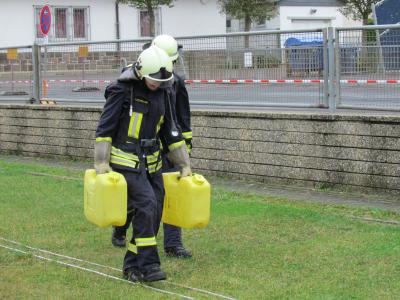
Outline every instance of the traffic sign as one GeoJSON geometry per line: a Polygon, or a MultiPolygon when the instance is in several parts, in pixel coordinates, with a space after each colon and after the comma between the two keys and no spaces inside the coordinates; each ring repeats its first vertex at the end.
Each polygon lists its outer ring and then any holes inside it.
{"type": "Polygon", "coordinates": [[[51,23],[52,19],[50,7],[46,5],[41,9],[40,14],[40,27],[42,34],[47,35],[49,32],[51,27],[51,23]]]}
{"type": "Polygon", "coordinates": [[[83,58],[87,58],[88,56],[88,46],[80,46],[78,50],[78,57],[82,59],[83,58]]]}
{"type": "Polygon", "coordinates": [[[17,60],[18,54],[18,52],[16,48],[9,48],[11,49],[7,49],[7,59],[10,60],[17,60]]]}

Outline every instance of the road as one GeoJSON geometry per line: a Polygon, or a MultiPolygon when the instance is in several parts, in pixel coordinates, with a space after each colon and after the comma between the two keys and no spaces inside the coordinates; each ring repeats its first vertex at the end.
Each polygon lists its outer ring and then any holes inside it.
{"type": "MultiPolygon", "coordinates": [[[[186,85],[190,98],[191,104],[195,106],[220,106],[273,107],[283,106],[302,107],[318,107],[324,104],[324,91],[322,83],[298,84],[288,84],[284,83],[272,84],[207,84],[194,83],[186,85]]],[[[340,90],[341,104],[348,106],[377,108],[400,109],[400,88],[399,84],[387,85],[342,85],[340,90]]],[[[47,83],[46,98],[56,100],[58,104],[81,105],[104,105],[104,88],[108,85],[109,79],[100,83],[97,81],[83,83],[64,79],[47,83]],[[86,89],[98,88],[98,91],[73,91],[82,87],[86,89]]],[[[0,87],[0,103],[18,103],[25,102],[31,97],[32,89],[29,83],[19,83],[14,85],[14,92],[26,91],[27,95],[7,96],[1,94],[1,92],[12,92],[12,86],[3,82],[0,87]]]]}

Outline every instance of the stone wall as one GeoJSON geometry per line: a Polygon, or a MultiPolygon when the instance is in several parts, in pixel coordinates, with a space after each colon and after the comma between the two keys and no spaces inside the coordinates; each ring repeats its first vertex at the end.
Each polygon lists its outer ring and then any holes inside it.
{"type": "MultiPolygon", "coordinates": [[[[286,113],[268,112],[262,113],[193,111],[192,118],[194,137],[194,147],[192,155],[192,166],[198,173],[224,175],[234,177],[252,179],[272,184],[283,184],[324,187],[339,187],[351,190],[374,190],[398,193],[400,189],[400,116],[369,116],[305,113],[286,113]]],[[[101,112],[101,108],[87,107],[36,106],[0,105],[0,152],[34,156],[44,156],[81,159],[91,159],[93,155],[94,132],[101,112]]]]}
{"type": "MultiPolygon", "coordinates": [[[[281,63],[280,59],[277,58],[278,54],[272,54],[265,50],[253,50],[253,68],[244,67],[244,53],[249,51],[241,50],[232,50],[228,51],[218,50],[189,50],[184,52],[184,64],[186,67],[187,78],[194,79],[241,79],[264,78],[286,78],[286,65],[281,63]]],[[[85,68],[86,72],[94,74],[112,73],[120,69],[122,57],[129,63],[135,61],[140,53],[140,51],[90,51],[85,61],[85,68]]],[[[81,71],[84,65],[78,56],[77,48],[76,50],[52,51],[47,52],[45,61],[43,52],[42,55],[42,63],[47,61],[46,68],[46,72],[53,75],[60,74],[67,74],[73,71],[81,71]]],[[[18,58],[13,64],[12,68],[15,73],[26,72],[32,72],[33,68],[32,61],[32,54],[29,52],[22,52],[18,54],[18,58]]],[[[10,77],[11,65],[5,53],[0,53],[0,78],[6,76],[10,77]]]]}

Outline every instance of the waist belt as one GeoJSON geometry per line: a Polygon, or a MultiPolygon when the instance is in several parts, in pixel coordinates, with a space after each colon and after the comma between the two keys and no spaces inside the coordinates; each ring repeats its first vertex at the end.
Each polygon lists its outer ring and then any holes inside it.
{"type": "Polygon", "coordinates": [[[144,148],[148,148],[155,147],[157,144],[157,140],[155,139],[142,139],[140,140],[139,141],[140,147],[144,148]]]}
{"type": "Polygon", "coordinates": [[[134,169],[138,169],[144,172],[145,174],[146,170],[150,173],[154,173],[161,169],[162,165],[161,155],[160,154],[160,150],[155,151],[150,153],[146,155],[144,152],[144,148],[136,147],[140,148],[137,154],[126,152],[113,146],[112,145],[111,153],[110,162],[115,165],[134,169]]]}
{"type": "Polygon", "coordinates": [[[134,144],[144,149],[145,148],[152,148],[158,145],[158,143],[157,139],[137,139],[130,137],[128,137],[127,140],[128,143],[134,144]]]}
{"type": "Polygon", "coordinates": [[[154,148],[159,145],[157,138],[149,139],[138,139],[131,137],[127,137],[126,142],[135,145],[135,146],[139,161],[139,169],[143,175],[146,173],[146,169],[151,173],[156,171],[161,168],[162,163],[160,157],[160,152],[158,150],[157,159],[151,158],[152,162],[147,161],[146,156],[154,148]]]}

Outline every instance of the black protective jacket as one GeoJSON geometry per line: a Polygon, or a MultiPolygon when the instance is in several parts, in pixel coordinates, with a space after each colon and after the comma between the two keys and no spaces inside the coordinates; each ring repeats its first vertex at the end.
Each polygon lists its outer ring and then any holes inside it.
{"type": "Polygon", "coordinates": [[[188,93],[183,78],[174,73],[174,79],[173,90],[175,94],[175,99],[176,103],[175,104],[176,113],[178,124],[181,130],[189,150],[191,150],[192,146],[192,138],[191,117],[188,93]]]}
{"type": "Polygon", "coordinates": [[[162,138],[165,146],[172,150],[184,144],[184,140],[180,131],[175,132],[173,119],[176,118],[174,107],[169,101],[168,89],[159,89],[155,91],[150,91],[145,85],[143,81],[132,80],[127,82],[116,81],[108,86],[105,93],[106,103],[103,109],[96,132],[96,141],[107,140],[112,141],[112,147],[110,163],[113,168],[118,169],[137,170],[146,168],[149,173],[155,172],[161,170],[160,138],[162,138]]]}

